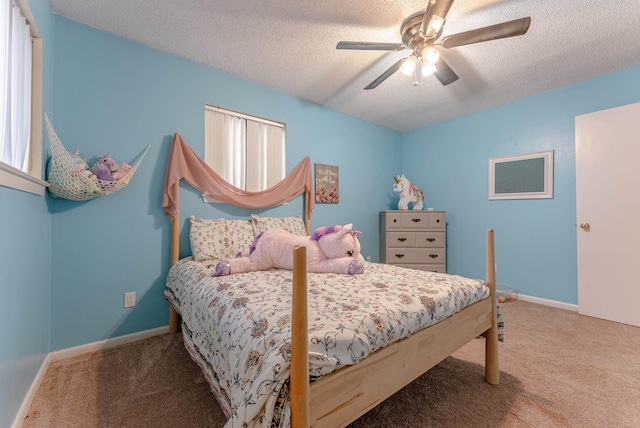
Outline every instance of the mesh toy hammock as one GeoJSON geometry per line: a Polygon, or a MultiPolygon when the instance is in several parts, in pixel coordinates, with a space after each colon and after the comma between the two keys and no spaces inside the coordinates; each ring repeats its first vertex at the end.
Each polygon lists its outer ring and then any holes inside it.
{"type": "Polygon", "coordinates": [[[90,170],[80,168],[71,155],[62,144],[46,114],[45,119],[50,143],[51,159],[48,168],[48,176],[49,190],[54,196],[75,201],[84,201],[113,193],[128,185],[150,146],[146,147],[139,157],[136,163],[132,165],[131,171],[117,181],[107,181],[101,180],[90,170]]]}

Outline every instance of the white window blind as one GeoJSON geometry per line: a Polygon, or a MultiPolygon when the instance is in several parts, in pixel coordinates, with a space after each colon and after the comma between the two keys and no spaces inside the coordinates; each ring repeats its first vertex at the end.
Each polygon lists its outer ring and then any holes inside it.
{"type": "Polygon", "coordinates": [[[0,49],[0,60],[2,64],[0,68],[0,93],[2,104],[0,108],[0,160],[24,172],[28,172],[29,166],[30,131],[31,125],[31,65],[32,55],[31,28],[20,8],[13,0],[3,0],[0,9],[0,19],[2,23],[2,45],[0,49]]]}
{"type": "Polygon", "coordinates": [[[285,177],[285,125],[280,123],[212,106],[205,105],[205,162],[217,173],[234,186],[244,190],[255,192],[264,190],[274,185],[285,177]]]}
{"type": "Polygon", "coordinates": [[[0,185],[36,194],[42,195],[47,185],[42,178],[42,39],[26,0],[0,0],[0,185]]]}

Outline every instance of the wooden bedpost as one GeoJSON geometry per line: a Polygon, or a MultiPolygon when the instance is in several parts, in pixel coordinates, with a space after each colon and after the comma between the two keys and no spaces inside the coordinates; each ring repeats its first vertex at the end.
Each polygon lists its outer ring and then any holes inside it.
{"type": "Polygon", "coordinates": [[[491,293],[492,305],[492,327],[486,332],[485,367],[485,378],[487,382],[493,385],[499,384],[500,378],[499,368],[498,345],[497,312],[496,278],[495,269],[495,255],[494,234],[494,230],[487,230],[486,243],[486,281],[491,293]]]}
{"type": "Polygon", "coordinates": [[[306,214],[305,215],[305,225],[307,236],[310,236],[310,217],[308,213],[306,214]]]}
{"type": "MultiPolygon", "coordinates": [[[[172,266],[178,261],[179,257],[179,222],[178,209],[176,205],[176,213],[174,218],[171,223],[172,227],[171,236],[171,250],[170,265],[172,266]]],[[[173,334],[177,333],[179,330],[179,316],[174,308],[170,303],[169,316],[169,332],[173,334]]]]}
{"type": "Polygon", "coordinates": [[[294,250],[292,296],[292,339],[291,343],[292,349],[290,383],[291,428],[308,428],[310,424],[310,397],[309,374],[308,341],[308,322],[307,287],[306,247],[295,246],[294,250]]]}

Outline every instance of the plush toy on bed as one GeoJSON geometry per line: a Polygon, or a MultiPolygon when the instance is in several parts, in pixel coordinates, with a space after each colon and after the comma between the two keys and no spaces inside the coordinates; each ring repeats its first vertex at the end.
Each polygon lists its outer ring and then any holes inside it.
{"type": "Polygon", "coordinates": [[[273,268],[293,269],[293,250],[296,245],[306,247],[307,263],[307,273],[337,273],[354,275],[363,273],[364,269],[360,252],[360,244],[356,236],[361,233],[352,229],[352,224],[317,228],[311,237],[296,235],[281,229],[269,229],[258,235],[254,241],[248,254],[241,254],[235,259],[223,260],[216,265],[215,272],[216,276],[221,276],[237,273],[265,270],[273,268]]]}

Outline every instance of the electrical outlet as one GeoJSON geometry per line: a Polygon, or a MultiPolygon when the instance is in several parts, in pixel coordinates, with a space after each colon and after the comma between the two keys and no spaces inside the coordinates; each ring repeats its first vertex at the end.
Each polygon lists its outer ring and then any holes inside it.
{"type": "Polygon", "coordinates": [[[371,262],[371,256],[367,256],[366,259],[367,262],[371,262]]]}
{"type": "Polygon", "coordinates": [[[497,262],[494,266],[494,270],[497,274],[497,262]]]}
{"type": "Polygon", "coordinates": [[[124,296],[124,307],[127,308],[134,307],[136,304],[136,292],[126,292],[124,296]]]}

